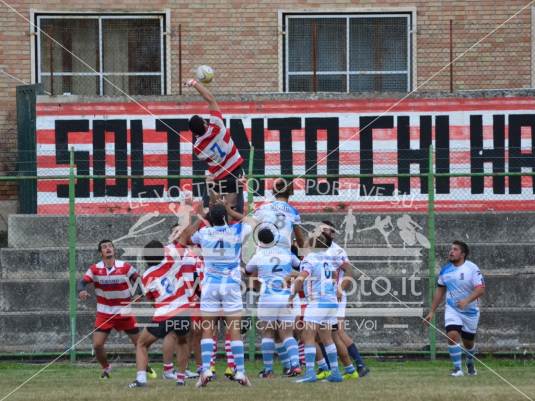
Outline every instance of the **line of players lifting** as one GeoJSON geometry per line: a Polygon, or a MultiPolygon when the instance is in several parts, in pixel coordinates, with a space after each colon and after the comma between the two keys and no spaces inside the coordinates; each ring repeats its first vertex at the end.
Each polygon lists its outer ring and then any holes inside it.
{"type": "MultiPolygon", "coordinates": [[[[206,204],[211,196],[208,210],[199,211],[197,221],[179,232],[174,228],[172,242],[165,246],[157,241],[151,241],[144,247],[143,256],[147,267],[141,279],[143,294],[132,294],[132,285],[139,278],[136,269],[128,263],[116,260],[114,244],[108,240],[101,241],[98,247],[103,259],[90,267],[79,284],[80,299],[88,298],[87,285],[94,282],[97,301],[97,313],[93,343],[97,358],[103,369],[102,378],[110,378],[111,367],[107,361],[104,344],[111,330],[125,331],[136,346],[137,377],[129,386],[133,388],[146,386],[147,377],[155,377],[156,373],[148,365],[148,349],[158,339],[163,338],[164,378],[176,380],[177,385],[184,385],[186,376],[196,376],[186,370],[192,350],[197,364],[198,387],[205,387],[215,376],[213,368],[217,341],[218,322],[223,321],[226,331],[225,346],[228,362],[226,376],[245,386],[251,385],[245,373],[242,333],[242,275],[257,277],[261,287],[257,308],[262,334],[262,352],[264,367],[259,377],[273,378],[273,355],[277,353],[283,365],[283,375],[291,377],[301,375],[301,365],[305,364],[305,373],[297,382],[313,382],[320,380],[339,382],[365,376],[369,372],[352,340],[345,332],[346,287],[351,283],[351,267],[345,251],[334,242],[335,226],[328,221],[305,240],[298,211],[288,203],[293,191],[292,182],[280,178],[273,183],[274,201],[264,203],[250,216],[244,216],[241,182],[243,161],[223,123],[223,118],[213,95],[196,80],[189,80],[185,85],[195,88],[208,104],[210,119],[208,123],[198,115],[190,118],[190,129],[194,136],[194,151],[199,158],[206,161],[210,178],[205,189],[206,204]],[[144,295],[154,309],[152,320],[140,333],[135,319],[125,307],[137,299],[144,295]],[[245,267],[241,266],[241,254],[248,238],[252,239],[256,251],[245,267]],[[177,368],[173,367],[173,356],[176,352],[177,368]],[[339,357],[344,370],[338,368],[339,357]],[[318,373],[314,370],[316,362],[319,367],[318,373]],[[225,199],[217,200],[218,193],[225,199]]],[[[467,352],[468,371],[473,373],[474,308],[479,319],[477,300],[485,288],[478,267],[465,260],[469,250],[465,243],[454,244],[462,259],[454,261],[450,251],[450,262],[441,273],[437,295],[431,311],[437,308],[448,289],[449,316],[452,324],[448,324],[448,309],[445,316],[455,374],[459,375],[461,355],[460,337],[467,352]],[[458,305],[458,292],[454,287],[463,283],[465,272],[473,291],[463,290],[462,308],[458,305]],[[471,319],[466,325],[464,321],[463,307],[470,309],[471,319]],[[442,277],[442,272],[449,273],[451,277],[442,277]],[[465,268],[463,272],[450,266],[465,268]]]]}

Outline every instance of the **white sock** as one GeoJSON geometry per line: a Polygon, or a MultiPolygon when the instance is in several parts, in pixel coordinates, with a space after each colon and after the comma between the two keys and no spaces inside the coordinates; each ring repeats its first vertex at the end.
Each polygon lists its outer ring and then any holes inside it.
{"type": "Polygon", "coordinates": [[[138,371],[136,376],[136,380],[140,383],[146,383],[147,381],[147,374],[146,370],[142,370],[144,371],[138,371]]]}

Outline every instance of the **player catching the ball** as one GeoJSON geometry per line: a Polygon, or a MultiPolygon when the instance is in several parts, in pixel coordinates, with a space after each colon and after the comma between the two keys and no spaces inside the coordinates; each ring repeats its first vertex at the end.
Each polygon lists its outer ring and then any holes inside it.
{"type": "Polygon", "coordinates": [[[183,85],[195,88],[207,103],[210,114],[210,118],[208,123],[198,115],[192,116],[189,121],[189,126],[194,138],[193,150],[196,156],[207,163],[209,176],[205,190],[202,190],[205,206],[208,206],[208,197],[214,193],[222,196],[230,207],[241,213],[243,212],[243,199],[242,190],[239,184],[239,180],[243,175],[242,165],[243,159],[238,150],[224,124],[222,114],[214,97],[208,89],[198,81],[194,79],[190,79],[183,85]]]}

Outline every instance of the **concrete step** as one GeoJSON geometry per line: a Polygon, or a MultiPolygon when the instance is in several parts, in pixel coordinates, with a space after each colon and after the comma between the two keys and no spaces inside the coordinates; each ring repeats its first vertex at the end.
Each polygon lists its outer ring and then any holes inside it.
{"type": "MultiPolygon", "coordinates": [[[[68,278],[69,274],[68,269],[68,248],[64,247],[51,247],[49,248],[29,248],[25,249],[15,248],[6,248],[0,249],[0,279],[24,280],[31,279],[57,279],[68,278]]],[[[76,255],[77,273],[77,277],[81,277],[90,265],[99,261],[100,257],[95,247],[77,247],[76,255]]],[[[141,255],[142,248],[137,247],[131,248],[124,248],[118,247],[118,254],[120,259],[127,261],[135,266],[139,265],[137,254],[141,255]]]]}
{"type": "MultiPolygon", "coordinates": [[[[453,239],[462,239],[469,243],[535,243],[535,213],[444,213],[436,215],[436,237],[439,242],[447,243],[453,239]]],[[[170,215],[81,215],[77,216],[78,245],[94,245],[104,237],[116,240],[122,245],[142,245],[150,239],[164,239],[167,235],[170,227],[177,222],[177,217],[170,215]]],[[[67,245],[68,216],[9,215],[8,224],[8,242],[10,247],[24,248],[33,247],[55,247],[67,245]]],[[[392,245],[403,245],[407,238],[397,226],[397,221],[403,214],[355,214],[357,221],[353,237],[348,243],[361,245],[378,244],[386,245],[385,237],[374,227],[376,217],[384,218],[390,216],[393,227],[386,230],[392,232],[386,237],[392,245]]],[[[302,218],[303,222],[319,222],[325,219],[333,221],[336,227],[340,227],[345,214],[320,214],[308,215],[304,214],[302,218]]],[[[425,236],[427,231],[426,214],[413,214],[410,219],[421,227],[418,231],[425,236]]],[[[304,225],[305,229],[312,231],[315,225],[304,225]]],[[[339,242],[344,243],[344,236],[342,231],[339,236],[339,242]]],[[[417,241],[414,247],[422,247],[417,241]]]]}
{"type": "MultiPolygon", "coordinates": [[[[101,239],[108,239],[115,240],[117,246],[142,246],[152,239],[166,241],[171,227],[177,223],[177,217],[169,215],[153,217],[140,223],[140,218],[147,218],[147,214],[143,216],[135,215],[80,215],[76,217],[77,231],[77,245],[82,246],[96,246],[101,239]]],[[[8,246],[13,248],[52,247],[65,247],[68,243],[68,217],[62,216],[10,215],[8,222],[8,246]]]]}
{"type": "MultiPolygon", "coordinates": [[[[0,344],[0,353],[24,352],[29,353],[66,351],[70,345],[70,330],[68,313],[60,311],[37,313],[0,313],[0,336],[3,340],[0,344]]],[[[394,351],[421,350],[427,343],[427,330],[419,317],[405,318],[370,316],[353,318],[348,323],[348,334],[354,338],[361,349],[365,351],[394,351]]],[[[533,349],[535,345],[532,334],[535,328],[535,309],[499,309],[486,309],[482,314],[478,334],[478,347],[483,351],[520,352],[533,349]]],[[[87,312],[78,314],[77,325],[77,350],[91,351],[91,334],[94,326],[94,313],[87,312]]],[[[107,345],[108,350],[125,351],[134,351],[127,335],[112,332],[107,345]]],[[[446,340],[443,334],[437,332],[437,341],[438,349],[446,350],[446,340]]],[[[443,313],[439,310],[437,314],[437,327],[443,332],[443,313]]],[[[154,346],[155,351],[161,343],[154,346]]]]}
{"type": "MultiPolygon", "coordinates": [[[[4,248],[0,249],[0,280],[57,279],[68,279],[68,249],[64,247],[4,248]]],[[[417,258],[402,256],[380,256],[384,254],[391,255],[392,248],[371,248],[359,247],[348,249],[355,277],[362,274],[372,277],[387,275],[392,276],[410,276],[414,274],[422,276],[428,274],[427,256],[424,252],[417,258]]],[[[495,245],[491,244],[475,244],[470,247],[470,259],[479,265],[485,275],[490,274],[514,274],[520,277],[531,274],[535,274],[535,247],[524,244],[495,245]]],[[[91,264],[100,260],[95,247],[77,247],[77,278],[81,276],[91,264]]],[[[139,268],[144,268],[141,258],[142,247],[122,247],[119,243],[118,248],[119,258],[127,261],[139,268]]],[[[440,244],[437,248],[435,273],[439,272],[441,266],[445,263],[450,244],[440,244]]]]}

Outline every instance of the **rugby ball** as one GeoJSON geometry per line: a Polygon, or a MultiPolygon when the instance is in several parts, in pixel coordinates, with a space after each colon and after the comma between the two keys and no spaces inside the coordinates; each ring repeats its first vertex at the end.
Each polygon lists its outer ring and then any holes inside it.
{"type": "Polygon", "coordinates": [[[214,72],[212,68],[210,66],[206,65],[202,65],[197,68],[196,72],[196,76],[197,80],[203,83],[210,83],[212,80],[214,76],[214,72]]]}

